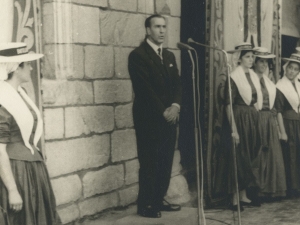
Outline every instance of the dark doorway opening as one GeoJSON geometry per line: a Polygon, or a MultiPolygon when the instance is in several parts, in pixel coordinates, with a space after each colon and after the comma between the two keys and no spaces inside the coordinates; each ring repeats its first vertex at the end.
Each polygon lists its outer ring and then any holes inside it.
{"type": "MultiPolygon", "coordinates": [[[[180,116],[180,124],[178,146],[181,153],[181,163],[183,167],[184,174],[189,184],[190,190],[196,188],[196,169],[195,150],[194,127],[194,116],[193,97],[192,64],[187,51],[183,50],[181,53],[181,76],[183,91],[182,106],[180,116]]],[[[206,30],[206,0],[181,0],[181,42],[187,43],[188,38],[191,38],[197,42],[205,43],[206,37],[205,38],[206,30]]],[[[204,119],[205,71],[205,50],[203,47],[192,45],[197,50],[198,56],[200,79],[195,81],[200,84],[200,109],[201,111],[200,116],[201,128],[203,131],[204,119]]]]}
{"type": "MultiPolygon", "coordinates": [[[[299,38],[285,35],[282,35],[281,38],[281,47],[282,49],[281,54],[281,58],[288,58],[292,55],[291,54],[295,52],[295,48],[297,47],[297,44],[299,40],[299,38]]],[[[285,63],[283,60],[281,63],[281,77],[282,77],[284,72],[283,70],[283,66],[285,63]]]]}

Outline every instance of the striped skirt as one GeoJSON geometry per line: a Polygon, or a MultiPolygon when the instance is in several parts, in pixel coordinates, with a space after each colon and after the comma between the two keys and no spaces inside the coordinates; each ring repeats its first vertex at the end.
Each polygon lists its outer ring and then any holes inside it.
{"type": "Polygon", "coordinates": [[[56,211],[56,206],[55,197],[51,185],[48,172],[45,163],[41,161],[34,161],[34,162],[15,160],[10,160],[12,170],[18,189],[23,201],[23,206],[21,210],[17,212],[9,208],[9,202],[7,189],[0,178],[0,205],[7,213],[7,217],[10,222],[4,225],[54,225],[61,224],[60,219],[56,211]]]}

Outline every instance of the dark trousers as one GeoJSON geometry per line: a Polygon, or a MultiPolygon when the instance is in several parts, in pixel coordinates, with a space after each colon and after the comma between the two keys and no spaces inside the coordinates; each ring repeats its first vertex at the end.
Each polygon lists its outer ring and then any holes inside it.
{"type": "Polygon", "coordinates": [[[161,204],[169,186],[172,168],[175,147],[176,137],[176,125],[168,125],[161,128],[158,132],[158,134],[155,139],[149,137],[136,131],[137,137],[138,157],[140,165],[139,176],[139,181],[138,208],[142,208],[150,205],[155,208],[161,204]]]}

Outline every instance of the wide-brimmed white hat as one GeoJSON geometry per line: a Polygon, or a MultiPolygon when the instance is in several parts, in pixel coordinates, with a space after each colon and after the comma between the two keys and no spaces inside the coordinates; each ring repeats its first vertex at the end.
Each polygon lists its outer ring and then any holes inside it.
{"type": "Polygon", "coordinates": [[[300,63],[300,52],[296,52],[296,53],[291,54],[290,58],[282,58],[283,61],[290,62],[295,62],[300,63]]]}
{"type": "Polygon", "coordinates": [[[254,56],[256,57],[270,59],[270,58],[274,58],[277,57],[273,54],[269,52],[268,53],[268,49],[264,47],[255,47],[253,50],[254,56]]]}
{"type": "Polygon", "coordinates": [[[41,58],[45,55],[41,54],[33,53],[29,53],[27,47],[26,43],[23,43],[14,42],[10,43],[0,43],[0,63],[17,62],[24,62],[33,61],[41,58]]]}
{"type": "Polygon", "coordinates": [[[244,50],[251,50],[249,51],[253,50],[252,44],[248,42],[244,42],[242,43],[241,43],[237,45],[236,45],[234,50],[226,51],[229,53],[233,53],[238,52],[244,50]]]}

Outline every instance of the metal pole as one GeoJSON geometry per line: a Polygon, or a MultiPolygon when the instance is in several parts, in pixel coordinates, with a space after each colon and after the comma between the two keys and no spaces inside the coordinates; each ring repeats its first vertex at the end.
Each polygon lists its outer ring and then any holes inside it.
{"type": "MultiPolygon", "coordinates": [[[[240,204],[239,193],[238,180],[237,167],[236,154],[236,150],[235,141],[232,136],[233,147],[232,149],[233,153],[234,169],[234,173],[236,189],[237,202],[238,212],[238,219],[239,225],[241,225],[241,219],[240,204]]],[[[226,62],[228,75],[228,87],[229,91],[230,107],[230,111],[231,121],[230,121],[232,132],[233,130],[233,121],[234,119],[232,101],[231,82],[230,78],[231,68],[228,62],[228,55],[226,51],[222,50],[226,58],[226,62]]]]}
{"type": "Polygon", "coordinates": [[[194,131],[195,145],[196,163],[197,182],[197,191],[198,199],[197,197],[198,203],[198,225],[201,225],[201,210],[200,212],[201,203],[200,198],[201,200],[200,183],[200,173],[199,158],[199,154],[198,149],[199,151],[198,134],[197,120],[196,107],[196,93],[195,74],[195,64],[190,50],[188,50],[189,55],[191,59],[192,65],[192,71],[193,89],[193,96],[194,114],[194,131]]]}
{"type": "Polygon", "coordinates": [[[195,83],[197,84],[196,86],[198,101],[198,106],[196,112],[198,121],[197,125],[198,129],[198,133],[200,153],[200,158],[201,180],[200,199],[201,202],[200,203],[201,207],[200,208],[203,219],[203,225],[206,225],[206,221],[205,217],[203,201],[204,197],[204,168],[202,142],[201,125],[199,117],[200,113],[201,98],[200,91],[200,85],[199,87],[200,79],[199,67],[197,50],[193,49],[194,52],[197,60],[196,61],[196,75],[197,75],[196,79],[198,79],[198,82],[195,83]]]}
{"type": "MultiPolygon", "coordinates": [[[[197,45],[198,45],[212,49],[223,52],[223,55],[224,53],[226,59],[226,63],[228,75],[228,87],[229,91],[230,107],[230,113],[231,121],[230,121],[232,132],[233,130],[233,124],[234,116],[233,114],[232,99],[231,84],[230,79],[231,67],[229,64],[228,55],[226,51],[222,49],[215,47],[214,47],[197,42],[195,42],[192,38],[188,38],[188,43],[193,43],[197,45]]],[[[236,152],[236,148],[234,140],[232,136],[233,147],[232,151],[233,151],[234,173],[235,182],[236,188],[237,201],[238,213],[238,221],[239,225],[242,225],[241,221],[240,204],[239,194],[238,179],[237,171],[236,152]]],[[[199,169],[199,166],[197,166],[197,173],[199,169]]],[[[198,176],[197,178],[197,183],[198,181],[198,176]]],[[[195,101],[194,99],[194,103],[195,105],[195,101]]],[[[194,108],[194,112],[195,114],[195,110],[194,108]]],[[[196,151],[196,155],[198,154],[196,151]]],[[[199,201],[198,204],[200,204],[199,201]]]]}

